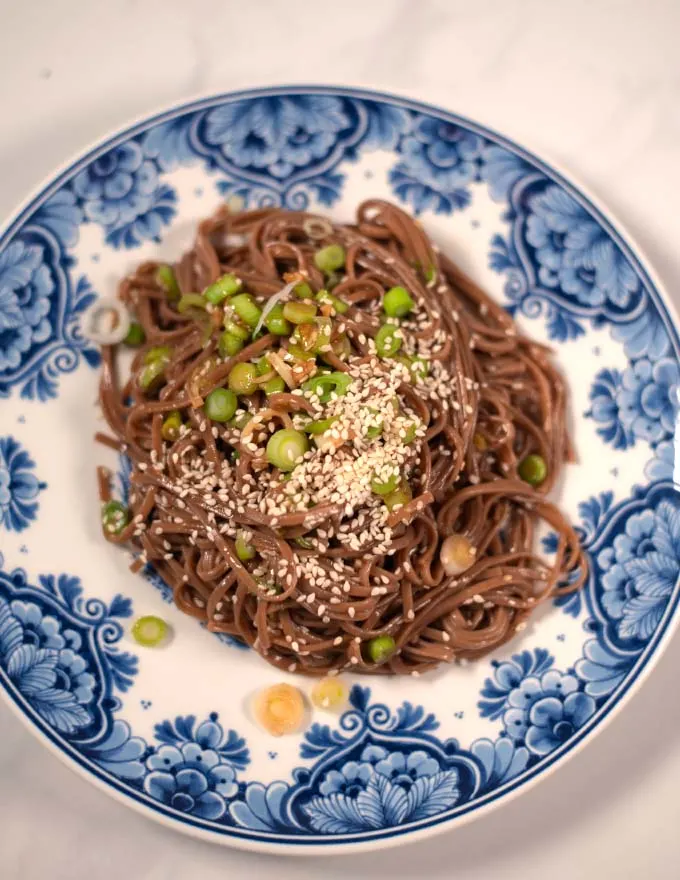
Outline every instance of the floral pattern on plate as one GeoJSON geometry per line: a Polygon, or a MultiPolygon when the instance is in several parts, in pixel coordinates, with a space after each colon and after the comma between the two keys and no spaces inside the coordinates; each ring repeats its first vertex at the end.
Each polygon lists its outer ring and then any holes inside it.
{"type": "MultiPolygon", "coordinates": [[[[79,330],[80,316],[96,297],[101,280],[81,243],[95,243],[108,263],[163,241],[183,215],[182,174],[191,169],[200,190],[224,197],[239,196],[248,207],[334,208],[363,173],[372,180],[372,157],[379,159],[381,192],[418,214],[452,220],[468,215],[480,193],[502,212],[485,242],[485,257],[501,283],[508,312],[541,327],[556,347],[581,344],[591,334],[607,332],[607,355],[589,365],[587,412],[582,417],[602,455],[643,455],[624,484],[615,474],[580,502],[576,522],[592,565],[586,590],[558,601],[571,642],[545,640],[540,626],[527,642],[481,664],[472,735],[459,740],[449,735],[466,713],[426,688],[418,701],[383,699],[380,683],[353,686],[345,713],[311,725],[296,743],[295,765],[271,776],[281,757],[249,729],[239,706],[227,712],[187,704],[174,713],[156,714],[157,695],[140,689],[144,664],[124,643],[133,601],[114,592],[101,599],[97,580],[67,574],[38,547],[56,473],[28,430],[0,435],[0,533],[8,562],[0,559],[0,682],[11,701],[66,754],[117,790],[185,828],[274,848],[280,843],[348,844],[441,825],[543,772],[601,722],[635,682],[677,616],[680,563],[680,506],[675,449],[680,403],[679,343],[660,296],[639,261],[599,211],[551,169],[497,135],[463,119],[412,103],[346,89],[273,89],[199,102],[135,127],[78,162],[26,208],[0,238],[0,406],[55,412],[68,398],[65,376],[91,377],[100,355],[79,330]],[[8,561],[15,552],[26,552],[31,574],[8,561]]],[[[123,460],[116,478],[116,491],[124,499],[128,479],[123,460]]],[[[170,600],[170,590],[150,569],[145,576],[170,600]]],[[[555,552],[554,535],[542,538],[545,552],[555,552]]]]}

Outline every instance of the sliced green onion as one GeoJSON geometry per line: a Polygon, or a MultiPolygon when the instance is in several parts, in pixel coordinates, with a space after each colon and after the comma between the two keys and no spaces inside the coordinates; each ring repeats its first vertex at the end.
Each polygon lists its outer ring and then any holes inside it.
{"type": "Polygon", "coordinates": [[[410,370],[413,381],[426,378],[429,374],[430,370],[430,364],[426,360],[419,356],[411,356],[403,354],[398,354],[395,359],[399,362],[403,364],[410,370]]]}
{"type": "Polygon", "coordinates": [[[329,274],[343,267],[344,266],[346,257],[344,248],[338,244],[331,244],[317,251],[314,256],[315,265],[323,272],[329,274]]]}
{"type": "Polygon", "coordinates": [[[543,457],[537,454],[529,454],[519,465],[518,469],[519,477],[534,487],[538,487],[543,483],[547,476],[547,466],[543,457]]]}
{"type": "Polygon", "coordinates": [[[230,426],[238,428],[239,430],[243,430],[250,421],[252,417],[251,413],[246,411],[247,412],[242,412],[238,415],[232,418],[229,422],[230,426]]]}
{"type": "Polygon", "coordinates": [[[231,370],[228,377],[228,386],[234,393],[246,395],[252,394],[257,388],[257,370],[254,364],[248,363],[238,363],[231,370]]]}
{"type": "MultiPolygon", "coordinates": [[[[351,353],[351,344],[349,339],[346,334],[342,333],[338,338],[331,342],[331,350],[336,356],[342,360],[347,359],[351,353]]],[[[321,351],[320,356],[323,361],[325,353],[321,351]]]]}
{"type": "Polygon", "coordinates": [[[120,502],[112,500],[103,504],[102,508],[101,517],[103,529],[105,533],[113,535],[119,535],[128,524],[130,520],[128,508],[120,502]]]}
{"type": "Polygon", "coordinates": [[[326,277],[325,281],[327,290],[331,291],[341,283],[342,279],[342,275],[337,272],[330,272],[326,277]]]}
{"type": "Polygon", "coordinates": [[[412,492],[410,486],[404,481],[399,488],[382,498],[389,511],[391,511],[398,506],[403,506],[412,500],[412,492]]]}
{"type": "Polygon", "coordinates": [[[282,311],[283,317],[294,324],[312,323],[317,313],[317,306],[311,303],[300,303],[291,301],[285,304],[282,311]]]}
{"type": "Polygon", "coordinates": [[[235,548],[238,559],[243,562],[251,560],[256,556],[256,551],[254,547],[247,539],[247,533],[243,531],[238,531],[235,541],[235,548]]]}
{"type": "Polygon", "coordinates": [[[283,592],[283,590],[281,586],[275,583],[259,578],[255,578],[259,589],[258,594],[261,590],[267,595],[277,595],[283,592]]]}
{"type": "Polygon", "coordinates": [[[386,496],[395,491],[400,482],[400,475],[397,473],[393,473],[387,480],[383,481],[374,476],[371,481],[371,489],[374,494],[386,496]]]}
{"type": "Polygon", "coordinates": [[[337,419],[337,416],[324,419],[316,420],[308,422],[303,428],[304,432],[315,435],[321,434],[328,430],[337,419]]]}
{"type": "Polygon", "coordinates": [[[285,336],[290,334],[292,328],[290,323],[284,316],[284,306],[277,302],[270,310],[264,320],[264,324],[269,331],[275,335],[285,336]]]}
{"type": "Polygon", "coordinates": [[[313,296],[313,292],[311,286],[306,282],[299,282],[293,289],[294,294],[299,298],[304,299],[311,299],[313,296]]]}
{"type": "Polygon", "coordinates": [[[183,423],[181,414],[179,410],[174,410],[168,414],[162,423],[161,432],[163,439],[173,442],[179,438],[181,428],[183,423]]]}
{"type": "Polygon", "coordinates": [[[321,403],[327,403],[331,398],[331,394],[335,393],[339,396],[343,396],[347,391],[352,381],[351,377],[344,373],[338,372],[333,372],[329,374],[316,376],[304,383],[302,387],[305,392],[316,395],[321,403]]]}
{"type": "Polygon", "coordinates": [[[250,294],[239,294],[230,299],[230,305],[238,317],[247,325],[251,328],[255,328],[259,322],[262,311],[250,294]]]}
{"type": "Polygon", "coordinates": [[[289,354],[298,360],[315,360],[315,353],[306,350],[301,346],[294,343],[290,343],[287,350],[289,354]]]}
{"type": "Polygon", "coordinates": [[[184,314],[193,308],[205,309],[206,302],[203,296],[197,293],[188,293],[183,295],[182,295],[177,305],[177,310],[182,314],[184,314]]]}
{"type": "Polygon", "coordinates": [[[156,346],[149,349],[144,356],[144,364],[150,364],[160,360],[167,362],[171,355],[171,349],[166,346],[156,346]]]}
{"type": "Polygon", "coordinates": [[[308,441],[304,434],[293,429],[281,429],[273,434],[268,441],[266,449],[266,455],[269,462],[282,471],[291,471],[302,458],[309,448],[308,441]]]}
{"type": "MultiPolygon", "coordinates": [[[[364,435],[366,439],[371,440],[375,439],[382,434],[384,424],[382,419],[376,419],[374,423],[367,428],[364,435]]],[[[372,407],[366,407],[367,411],[372,415],[379,416],[379,411],[372,407]]]]}
{"type": "Polygon", "coordinates": [[[156,281],[164,290],[171,300],[179,299],[181,295],[181,291],[174,272],[171,266],[167,265],[160,265],[156,272],[156,281]]]}
{"type": "Polygon", "coordinates": [[[376,349],[379,356],[384,357],[392,357],[398,352],[402,344],[401,336],[397,336],[397,329],[392,325],[385,324],[380,327],[376,335],[375,340],[376,349]]]}
{"type": "Polygon", "coordinates": [[[385,312],[389,317],[396,318],[401,318],[406,316],[413,308],[415,304],[408,291],[403,286],[396,286],[389,289],[385,294],[383,300],[383,307],[385,312]]]}
{"type": "Polygon", "coordinates": [[[272,371],[271,365],[265,354],[255,362],[255,364],[258,376],[263,376],[272,371]]]}
{"type": "Polygon", "coordinates": [[[405,431],[405,435],[400,439],[404,445],[408,445],[414,441],[416,436],[417,426],[417,422],[412,422],[406,427],[405,431]]]}
{"type": "Polygon", "coordinates": [[[278,393],[281,393],[285,391],[287,387],[285,381],[280,376],[276,376],[269,380],[262,386],[264,391],[267,396],[278,393]]]}
{"type": "Polygon", "coordinates": [[[251,333],[249,329],[242,324],[231,319],[227,318],[223,324],[225,331],[230,333],[230,334],[239,338],[244,342],[250,339],[251,333]]]}
{"type": "Polygon", "coordinates": [[[220,278],[206,289],[204,293],[205,299],[214,305],[218,305],[228,297],[237,293],[242,288],[242,280],[232,273],[228,273],[220,278]]]}
{"type": "Polygon", "coordinates": [[[294,541],[297,545],[303,549],[307,549],[309,550],[314,549],[314,544],[308,539],[303,537],[299,537],[294,539],[294,541]]]}
{"type": "Polygon", "coordinates": [[[316,298],[318,302],[327,304],[333,307],[337,314],[345,314],[349,308],[349,304],[335,296],[326,289],[322,289],[317,293],[316,298]]]}
{"type": "Polygon", "coordinates": [[[435,267],[431,265],[424,271],[424,275],[425,279],[428,284],[432,283],[436,278],[437,275],[435,267]]]}
{"type": "Polygon", "coordinates": [[[242,350],[244,346],[244,342],[240,337],[235,335],[229,331],[224,331],[220,336],[218,344],[218,350],[220,355],[224,358],[232,357],[242,350]]]}
{"type": "Polygon", "coordinates": [[[146,340],[145,332],[141,324],[137,322],[131,322],[128,332],[123,341],[126,345],[134,347],[142,345],[146,340]]]}
{"type": "Polygon", "coordinates": [[[382,663],[391,657],[396,649],[396,642],[390,635],[383,635],[374,638],[369,641],[366,646],[367,651],[370,658],[374,663],[382,663]]]}
{"type": "Polygon", "coordinates": [[[138,618],[133,625],[131,631],[132,636],[139,645],[146,647],[155,647],[162,643],[167,636],[168,632],[168,626],[165,621],[158,617],[149,615],[138,618]]]}
{"type": "Polygon", "coordinates": [[[309,352],[316,351],[319,337],[319,329],[315,324],[309,323],[302,323],[297,325],[290,341],[304,350],[309,352]]]}
{"type": "Polygon", "coordinates": [[[207,396],[205,402],[205,413],[207,417],[213,421],[222,422],[227,422],[232,418],[238,407],[238,398],[232,389],[218,388],[210,392],[207,396]]]}
{"type": "Polygon", "coordinates": [[[326,349],[330,345],[333,326],[330,317],[321,317],[316,319],[316,324],[318,329],[318,333],[316,347],[316,351],[321,351],[326,349]]]}
{"type": "Polygon", "coordinates": [[[160,358],[146,365],[141,372],[139,376],[139,386],[143,391],[147,391],[151,390],[161,383],[159,382],[163,377],[168,362],[167,359],[160,358]]]}
{"type": "Polygon", "coordinates": [[[414,356],[411,361],[410,368],[411,372],[415,379],[422,378],[426,378],[430,372],[430,364],[424,359],[418,356],[414,356]]]}

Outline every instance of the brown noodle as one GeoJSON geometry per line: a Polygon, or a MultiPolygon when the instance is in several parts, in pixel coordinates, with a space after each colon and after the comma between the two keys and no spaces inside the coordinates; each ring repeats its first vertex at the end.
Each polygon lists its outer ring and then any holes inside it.
{"type": "MultiPolygon", "coordinates": [[[[565,424],[566,389],[545,348],[520,334],[510,316],[429,242],[419,223],[389,203],[373,200],[360,204],[355,225],[336,225],[309,214],[273,209],[231,213],[224,208],[200,224],[194,246],[174,267],[181,292],[201,291],[226,272],[236,273],[261,305],[298,272],[318,291],[326,281],[312,259],[318,247],[339,242],[346,250],[345,273],[332,292],[351,306],[342,319],[360,375],[376,371],[370,341],[379,326],[379,306],[385,291],[396,284],[408,288],[417,303],[417,317],[403,323],[412,345],[437,365],[426,391],[403,382],[398,400],[427,427],[406,463],[414,499],[389,515],[383,531],[352,538],[363,522],[362,511],[346,509],[343,499],[271,515],[261,498],[282,485],[280,476],[257,451],[273,428],[287,427],[310,407],[299,393],[253,394],[247,401],[250,414],[262,417],[243,429],[210,423],[202,409],[206,394],[223,384],[234,363],[249,361],[272,349],[277,340],[267,332],[226,362],[216,354],[223,311],[180,314],[156,279],[158,263],[146,262],[120,284],[119,295],[145,329],[146,343],[134,358],[129,379],[119,386],[116,376],[117,346],[104,347],[100,401],[114,443],[131,459],[130,524],[110,541],[131,544],[139,553],[136,570],[149,562],[172,588],[177,607],[206,622],[210,630],[235,635],[280,669],[318,675],[349,668],[363,673],[418,673],[449,661],[478,658],[512,638],[540,602],[581,588],[587,573],[577,534],[547,496],[572,454],[565,424]],[[170,345],[173,353],[160,391],[144,394],[135,379],[149,346],[170,345]],[[477,551],[474,563],[458,576],[446,576],[438,555],[443,538],[454,533],[466,536],[477,551]],[[518,477],[518,465],[528,453],[540,453],[547,465],[547,477],[537,490],[518,477]],[[551,563],[535,553],[537,526],[542,521],[558,534],[557,549],[551,563]],[[385,633],[395,638],[396,652],[382,665],[369,660],[366,643],[385,633]],[[179,409],[187,427],[174,443],[161,438],[163,417],[179,409]],[[259,556],[251,562],[240,562],[233,544],[237,529],[245,529],[259,556]]],[[[347,361],[329,352],[332,369],[347,371],[347,361]]],[[[107,480],[99,480],[103,499],[108,498],[107,480]]]]}

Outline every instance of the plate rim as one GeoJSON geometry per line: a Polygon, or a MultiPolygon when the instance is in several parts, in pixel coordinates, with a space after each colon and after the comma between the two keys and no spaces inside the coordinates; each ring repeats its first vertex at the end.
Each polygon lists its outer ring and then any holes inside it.
{"type": "MultiPolygon", "coordinates": [[[[121,781],[91,763],[51,731],[0,669],[0,696],[33,735],[74,772],[116,800],[148,818],[193,837],[247,851],[293,855],[312,855],[367,852],[416,842],[473,821],[530,790],[592,741],[619,713],[646,682],[680,623],[680,581],[669,598],[669,603],[653,637],[619,686],[610,694],[608,702],[572,738],[532,767],[528,776],[521,775],[474,801],[415,824],[378,829],[373,836],[343,840],[336,835],[315,835],[312,839],[274,834],[196,821],[186,814],[181,817],[150,797],[130,791],[121,781]]],[[[227,102],[280,95],[319,94],[373,100],[458,123],[525,158],[559,184],[581,205],[589,209],[648,283],[676,355],[680,356],[680,317],[670,295],[645,252],[629,229],[580,179],[551,158],[545,159],[491,127],[435,104],[381,90],[329,84],[294,84],[256,87],[201,95],[169,105],[151,114],[139,114],[88,145],[47,175],[11,213],[0,229],[0,246],[22,225],[28,212],[35,210],[63,184],[64,178],[112,147],[161,122],[227,102]]]]}

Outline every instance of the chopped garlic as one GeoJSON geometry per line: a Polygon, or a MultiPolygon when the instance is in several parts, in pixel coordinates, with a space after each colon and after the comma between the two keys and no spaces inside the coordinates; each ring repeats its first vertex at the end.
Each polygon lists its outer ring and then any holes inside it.
{"type": "Polygon", "coordinates": [[[445,539],[441,546],[440,555],[440,560],[447,575],[452,576],[458,575],[464,572],[474,564],[477,551],[468,538],[463,535],[451,535],[445,539]]]}

